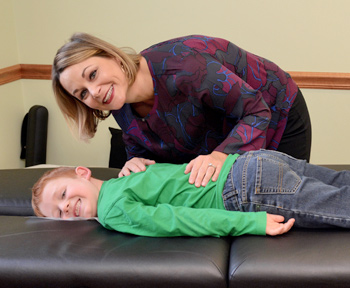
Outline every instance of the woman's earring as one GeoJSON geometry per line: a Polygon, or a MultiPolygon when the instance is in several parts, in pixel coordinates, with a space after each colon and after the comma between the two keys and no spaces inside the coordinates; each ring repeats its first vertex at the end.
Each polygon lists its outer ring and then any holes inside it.
{"type": "Polygon", "coordinates": [[[121,69],[124,74],[125,72],[125,71],[123,63],[121,63],[121,69]]]}

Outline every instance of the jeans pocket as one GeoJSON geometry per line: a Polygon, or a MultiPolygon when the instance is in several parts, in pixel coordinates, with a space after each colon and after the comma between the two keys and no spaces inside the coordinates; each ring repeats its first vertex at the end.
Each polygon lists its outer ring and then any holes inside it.
{"type": "Polygon", "coordinates": [[[287,163],[280,159],[276,158],[263,157],[257,156],[257,169],[255,187],[255,194],[294,194],[297,190],[301,184],[301,179],[290,167],[287,163]]]}

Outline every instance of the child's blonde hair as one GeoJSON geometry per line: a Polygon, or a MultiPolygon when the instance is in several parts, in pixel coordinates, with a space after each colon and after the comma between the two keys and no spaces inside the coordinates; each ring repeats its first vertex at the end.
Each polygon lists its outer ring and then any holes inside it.
{"type": "Polygon", "coordinates": [[[32,188],[32,201],[31,201],[34,212],[36,216],[41,217],[46,217],[41,211],[39,208],[39,204],[41,203],[42,199],[41,195],[43,191],[46,186],[50,181],[58,178],[67,177],[73,178],[76,176],[75,169],[74,167],[59,167],[48,171],[44,173],[34,185],[32,188]]]}

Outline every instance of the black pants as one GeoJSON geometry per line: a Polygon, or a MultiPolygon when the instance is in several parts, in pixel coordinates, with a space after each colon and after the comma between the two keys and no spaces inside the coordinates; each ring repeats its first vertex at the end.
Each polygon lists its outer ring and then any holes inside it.
{"type": "Polygon", "coordinates": [[[310,158],[311,148],[311,140],[312,136],[311,127],[311,122],[309,114],[305,100],[300,90],[299,89],[296,98],[288,115],[288,119],[286,127],[283,135],[279,145],[277,151],[283,152],[292,156],[299,159],[304,159],[309,162],[310,158]]]}

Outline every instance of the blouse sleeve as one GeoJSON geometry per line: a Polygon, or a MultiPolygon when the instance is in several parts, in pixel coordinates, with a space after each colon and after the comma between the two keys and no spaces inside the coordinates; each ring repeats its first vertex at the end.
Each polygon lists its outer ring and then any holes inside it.
{"type": "Polygon", "coordinates": [[[131,158],[138,157],[147,159],[154,160],[153,157],[148,150],[137,143],[132,137],[125,133],[123,133],[123,142],[124,142],[127,155],[127,160],[130,160],[131,158]]]}
{"type": "Polygon", "coordinates": [[[266,147],[266,138],[269,125],[271,118],[271,112],[269,107],[263,97],[261,91],[254,89],[245,81],[218,61],[214,59],[211,61],[199,61],[193,66],[206,72],[193,71],[177,78],[177,87],[184,93],[188,95],[193,95],[214,113],[205,115],[207,121],[217,121],[222,118],[222,128],[227,136],[214,150],[228,154],[240,153],[241,155],[244,151],[255,150],[266,147]],[[190,81],[195,74],[197,81],[190,81]],[[199,78],[198,73],[202,73],[199,78]]]}

